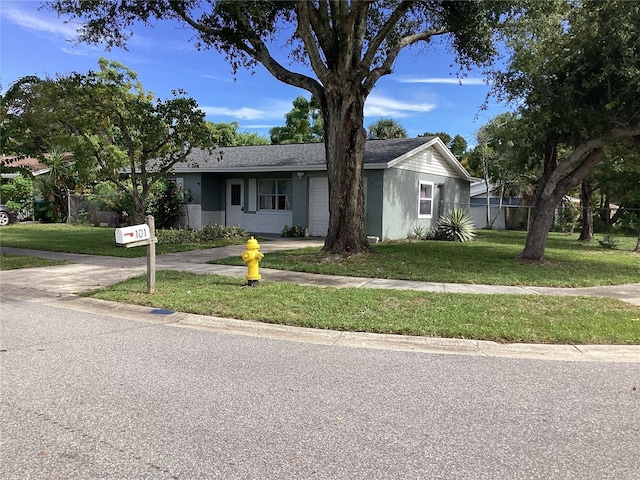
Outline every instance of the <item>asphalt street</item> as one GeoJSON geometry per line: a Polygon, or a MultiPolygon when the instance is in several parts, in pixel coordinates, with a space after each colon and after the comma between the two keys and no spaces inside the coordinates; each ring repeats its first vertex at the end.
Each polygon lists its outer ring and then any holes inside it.
{"type": "Polygon", "coordinates": [[[46,303],[43,298],[5,289],[1,293],[0,365],[1,369],[0,478],[5,479],[442,479],[551,479],[637,480],[640,469],[640,369],[638,363],[547,360],[417,352],[301,342],[183,326],[168,315],[155,315],[153,320],[139,321],[110,311],[103,314],[64,307],[64,303],[46,303]]]}

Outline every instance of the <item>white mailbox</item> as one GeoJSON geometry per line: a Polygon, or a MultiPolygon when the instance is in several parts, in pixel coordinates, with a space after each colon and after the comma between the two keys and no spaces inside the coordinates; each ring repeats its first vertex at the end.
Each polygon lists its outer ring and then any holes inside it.
{"type": "Polygon", "coordinates": [[[117,228],[115,232],[116,244],[126,244],[134,242],[149,240],[151,239],[151,234],[149,226],[146,224],[139,224],[141,225],[128,226],[130,227],[117,228]]]}

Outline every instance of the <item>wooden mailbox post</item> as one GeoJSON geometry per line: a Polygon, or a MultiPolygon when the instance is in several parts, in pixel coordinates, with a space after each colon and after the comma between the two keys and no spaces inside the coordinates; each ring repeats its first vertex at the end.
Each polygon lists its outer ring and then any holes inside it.
{"type": "Polygon", "coordinates": [[[155,262],[157,238],[155,234],[155,224],[154,217],[150,215],[146,217],[146,223],[127,227],[120,228],[116,229],[115,234],[116,243],[121,246],[127,248],[142,246],[147,246],[147,293],[155,293],[155,262]]]}

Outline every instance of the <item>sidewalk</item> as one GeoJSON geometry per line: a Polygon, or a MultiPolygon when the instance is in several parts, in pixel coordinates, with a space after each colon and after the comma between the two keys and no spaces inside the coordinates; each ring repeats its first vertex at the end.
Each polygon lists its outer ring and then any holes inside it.
{"type": "MultiPolygon", "coordinates": [[[[102,288],[134,276],[146,273],[146,258],[122,258],[28,250],[4,247],[0,253],[32,256],[74,262],[68,265],[1,271],[1,292],[27,299],[97,313],[139,320],[211,329],[245,335],[256,335],[314,343],[414,351],[577,361],[607,361],[640,362],[640,345],[624,346],[596,346],[502,344],[480,341],[321,331],[194,315],[177,312],[161,318],[151,313],[154,309],[129,305],[113,305],[99,300],[77,297],[73,294],[88,290],[102,288]]],[[[301,285],[409,290],[456,293],[550,295],[561,296],[595,296],[616,298],[634,305],[640,305],[640,283],[618,286],[579,288],[565,288],[479,285],[392,280],[324,275],[284,271],[260,268],[263,281],[296,283],[301,285]]],[[[213,249],[158,255],[155,268],[205,274],[215,274],[243,278],[246,274],[246,267],[206,264],[207,260],[241,255],[245,246],[240,245],[213,249]]],[[[261,252],[267,252],[323,244],[319,239],[278,240],[261,244],[261,252]]]]}
{"type": "MultiPolygon", "coordinates": [[[[301,285],[409,290],[444,293],[517,294],[563,296],[594,296],[615,298],[640,307],[640,283],[608,286],[573,288],[564,288],[525,286],[512,286],[427,282],[359,277],[336,276],[276,270],[261,267],[260,271],[264,281],[297,283],[301,285]]],[[[85,290],[101,288],[146,272],[146,257],[125,258],[43,251],[38,251],[4,247],[0,251],[9,254],[37,256],[43,258],[71,261],[73,265],[2,272],[3,278],[11,282],[33,287],[39,286],[43,290],[61,293],[77,293],[85,290]]],[[[204,263],[212,259],[240,256],[245,249],[243,245],[238,245],[211,249],[165,254],[156,256],[156,269],[174,270],[205,274],[215,274],[243,278],[246,274],[246,267],[210,264],[204,263]]],[[[260,250],[265,253],[307,246],[321,246],[323,241],[313,240],[279,240],[263,243],[260,250]]]]}

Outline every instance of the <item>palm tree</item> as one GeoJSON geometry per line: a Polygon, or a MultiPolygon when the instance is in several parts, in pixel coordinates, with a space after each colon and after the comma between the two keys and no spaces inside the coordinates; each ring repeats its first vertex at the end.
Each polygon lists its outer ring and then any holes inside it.
{"type": "Polygon", "coordinates": [[[369,126],[369,130],[368,139],[383,139],[404,138],[408,137],[407,131],[398,123],[392,119],[382,119],[369,126]]]}

